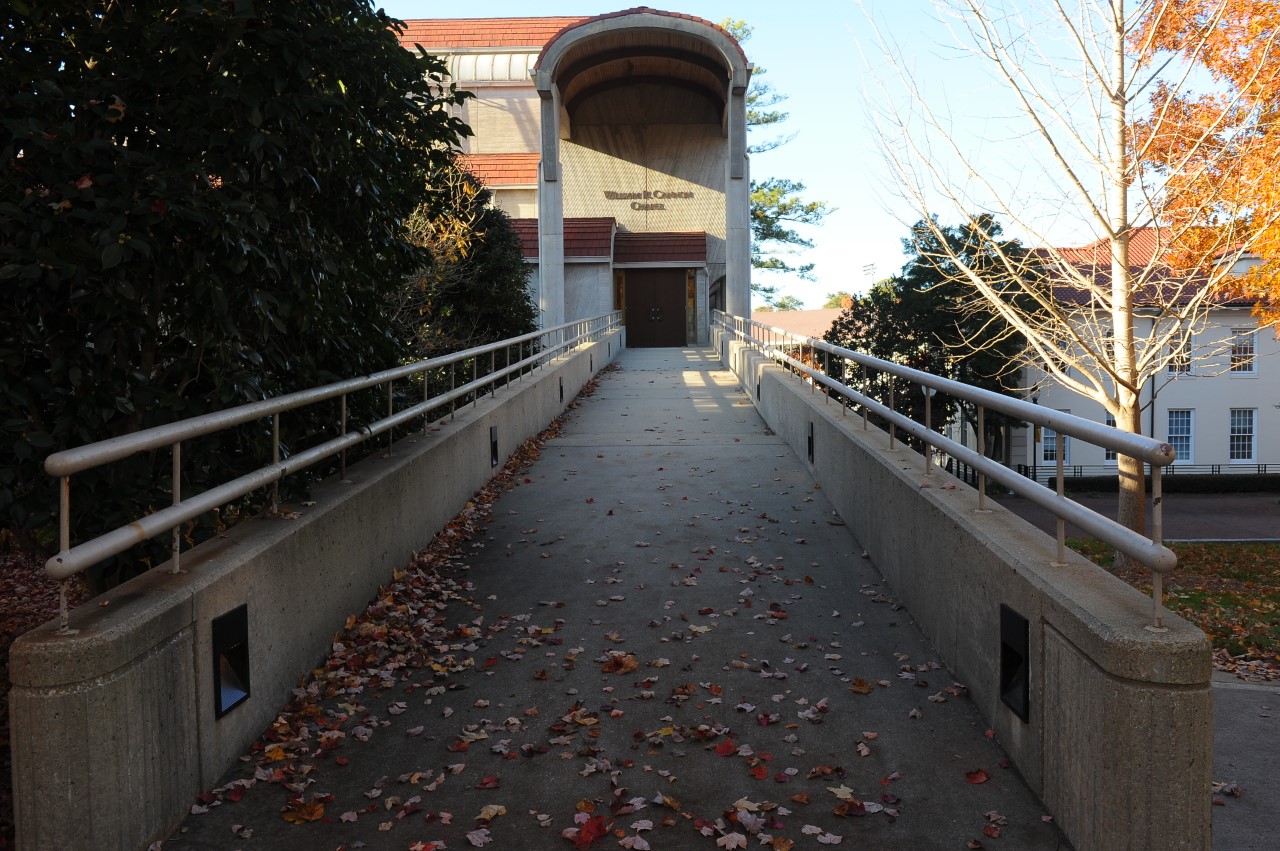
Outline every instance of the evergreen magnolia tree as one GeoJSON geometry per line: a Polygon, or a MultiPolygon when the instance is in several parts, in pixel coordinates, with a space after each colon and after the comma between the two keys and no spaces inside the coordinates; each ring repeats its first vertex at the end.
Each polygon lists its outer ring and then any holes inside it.
{"type": "MultiPolygon", "coordinates": [[[[953,256],[986,275],[996,289],[1009,286],[1000,255],[1024,257],[1028,254],[1017,240],[1001,240],[1001,227],[989,217],[977,216],[973,222],[951,227],[919,221],[901,244],[909,259],[899,274],[876,284],[868,293],[853,300],[824,337],[829,342],[886,360],[1005,394],[1015,389],[1025,341],[981,302],[973,300],[953,256]],[[994,247],[987,236],[1000,239],[994,247]]],[[[892,388],[895,409],[922,423],[925,403],[917,385],[882,373],[872,373],[864,382],[860,368],[841,379],[885,403],[892,388]]],[[[969,407],[961,408],[953,398],[938,393],[931,402],[932,426],[939,431],[958,414],[966,417],[976,431],[976,413],[969,407]]],[[[1007,419],[993,412],[986,418],[989,454],[999,453],[998,440],[1007,419]]]]}
{"type": "Polygon", "coordinates": [[[428,252],[428,262],[408,277],[399,305],[396,324],[415,357],[425,359],[529,333],[537,329],[537,308],[529,288],[530,269],[524,261],[520,240],[508,214],[490,204],[493,195],[466,171],[452,164],[438,171],[432,181],[432,200],[420,206],[407,221],[408,239],[428,252]]]}
{"type": "MultiPolygon", "coordinates": [[[[418,203],[426,175],[446,162],[464,127],[449,111],[463,97],[445,83],[445,65],[400,48],[388,17],[366,0],[93,3],[44,0],[8,3],[0,18],[5,73],[0,98],[0,272],[7,298],[0,329],[0,522],[46,548],[55,542],[57,487],[42,471],[42,459],[50,452],[392,365],[404,353],[382,316],[387,294],[418,264],[419,251],[404,240],[402,222],[418,203]]],[[[73,479],[74,538],[115,527],[168,500],[166,454],[134,457],[73,479]]],[[[270,456],[269,427],[253,427],[184,447],[185,495],[204,489],[205,481],[270,456]]],[[[321,431],[333,423],[294,421],[286,435],[321,431]]]]}

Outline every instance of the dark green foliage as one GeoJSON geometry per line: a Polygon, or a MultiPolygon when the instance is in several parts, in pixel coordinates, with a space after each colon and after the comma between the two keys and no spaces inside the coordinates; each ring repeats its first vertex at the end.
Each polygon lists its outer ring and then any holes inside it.
{"type": "MultiPolygon", "coordinates": [[[[902,245],[909,260],[899,275],[880,282],[842,313],[825,337],[826,341],[886,360],[998,392],[1009,392],[1016,388],[1018,359],[1024,348],[1023,340],[976,298],[925,222],[918,222],[902,245]]],[[[979,234],[1000,235],[1000,226],[983,215],[976,223],[944,228],[949,245],[971,266],[997,279],[1004,270],[993,249],[979,234]]],[[[885,404],[892,389],[895,409],[923,423],[925,400],[918,386],[884,374],[872,374],[864,381],[859,370],[841,379],[885,404]]],[[[956,400],[939,393],[931,399],[931,424],[939,431],[961,411],[956,400]]],[[[1004,424],[1002,416],[990,412],[986,419],[991,454],[998,451],[995,442],[1004,424]]],[[[1012,258],[1027,254],[1015,239],[998,244],[1012,258]]],[[[968,404],[963,413],[976,426],[976,417],[968,404]]]]}
{"type": "MultiPolygon", "coordinates": [[[[466,129],[447,109],[462,96],[443,83],[444,65],[399,48],[386,16],[365,0],[85,3],[68,0],[9,3],[0,18],[4,74],[0,98],[0,273],[7,299],[0,330],[0,523],[48,549],[52,545],[57,488],[40,466],[49,452],[389,366],[405,352],[382,316],[387,297],[420,262],[419,251],[402,239],[402,221],[420,201],[425,181],[466,129]]],[[[137,457],[73,479],[74,540],[112,527],[167,501],[167,453],[137,457]]],[[[269,422],[185,446],[185,494],[269,456],[269,422]]],[[[313,436],[333,424],[302,418],[286,424],[286,442],[313,436]]]]}
{"type": "MultiPolygon", "coordinates": [[[[792,266],[783,255],[796,249],[812,247],[812,242],[801,236],[794,228],[796,224],[819,225],[830,210],[824,201],[803,201],[804,183],[780,178],[769,178],[762,181],[751,181],[751,196],[752,264],[754,268],[783,272],[792,272],[804,279],[812,279],[813,263],[792,266]]],[[[776,287],[756,289],[768,298],[776,292],[776,287]]]]}
{"type": "Polygon", "coordinates": [[[397,334],[408,342],[414,358],[426,359],[518,336],[537,330],[538,312],[529,289],[530,267],[524,262],[520,239],[508,214],[489,204],[493,195],[471,175],[451,165],[441,170],[432,181],[436,196],[431,204],[420,207],[408,221],[408,239],[428,252],[429,263],[410,276],[399,299],[397,334]]]}

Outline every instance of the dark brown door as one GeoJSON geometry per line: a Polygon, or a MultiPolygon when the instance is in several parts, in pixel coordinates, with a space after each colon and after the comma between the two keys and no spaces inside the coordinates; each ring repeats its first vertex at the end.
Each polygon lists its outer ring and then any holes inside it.
{"type": "Polygon", "coordinates": [[[625,273],[625,286],[627,341],[628,347],[680,347],[686,345],[685,286],[686,273],[684,269],[628,269],[625,273]]]}

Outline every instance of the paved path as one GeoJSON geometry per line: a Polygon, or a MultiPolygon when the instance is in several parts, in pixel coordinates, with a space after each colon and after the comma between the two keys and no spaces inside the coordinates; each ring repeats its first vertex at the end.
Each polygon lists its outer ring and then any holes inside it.
{"type": "Polygon", "coordinates": [[[772,435],[711,351],[624,351],[619,371],[608,373],[509,490],[454,565],[407,573],[346,629],[324,672],[242,767],[227,774],[206,813],[189,816],[166,849],[410,849],[490,847],[506,850],[574,848],[561,831],[577,828],[578,847],[675,849],[796,848],[963,849],[971,839],[1007,849],[1060,849],[1068,846],[985,729],[978,713],[889,592],[793,452],[772,435]]]}
{"type": "MultiPolygon", "coordinates": [[[[1162,521],[1165,539],[1173,541],[1204,540],[1237,540],[1280,541],[1280,493],[1194,494],[1172,493],[1165,496],[1162,521]]],[[[1002,497],[999,502],[1046,533],[1056,536],[1056,517],[1048,510],[1019,497],[1002,497]]],[[[1118,498],[1114,495],[1082,495],[1072,497],[1086,507],[1112,518],[1116,518],[1118,498]]],[[[1085,533],[1068,523],[1067,536],[1086,537],[1085,533]]],[[[1150,528],[1151,510],[1148,498],[1147,520],[1150,528]]]]}

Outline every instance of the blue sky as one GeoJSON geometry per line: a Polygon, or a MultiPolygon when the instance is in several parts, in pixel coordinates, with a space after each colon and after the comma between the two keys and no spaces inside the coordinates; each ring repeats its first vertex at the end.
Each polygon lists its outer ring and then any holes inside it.
{"type": "MultiPolygon", "coordinates": [[[[813,283],[790,276],[757,276],[781,292],[799,297],[808,308],[820,308],[828,292],[864,290],[873,279],[864,269],[873,265],[876,280],[897,272],[904,261],[900,242],[914,218],[909,207],[895,195],[865,108],[873,90],[867,83],[861,50],[875,51],[866,11],[855,0],[806,0],[792,3],[751,0],[684,0],[655,5],[717,22],[729,16],[747,21],[755,33],[743,46],[752,62],[768,71],[765,79],[789,100],[781,107],[791,114],[783,130],[797,135],[788,145],[752,158],[752,173],[757,179],[774,176],[804,182],[807,198],[826,201],[836,209],[821,227],[805,231],[815,246],[796,259],[817,264],[813,283]]],[[[946,57],[950,35],[935,22],[930,0],[864,0],[881,27],[910,52],[918,76],[954,77],[958,72],[946,57]]],[[[549,15],[593,15],[633,7],[636,3],[563,0],[536,3],[496,0],[448,5],[427,0],[387,0],[381,4],[389,14],[402,19],[440,17],[507,17],[549,15]]]]}

